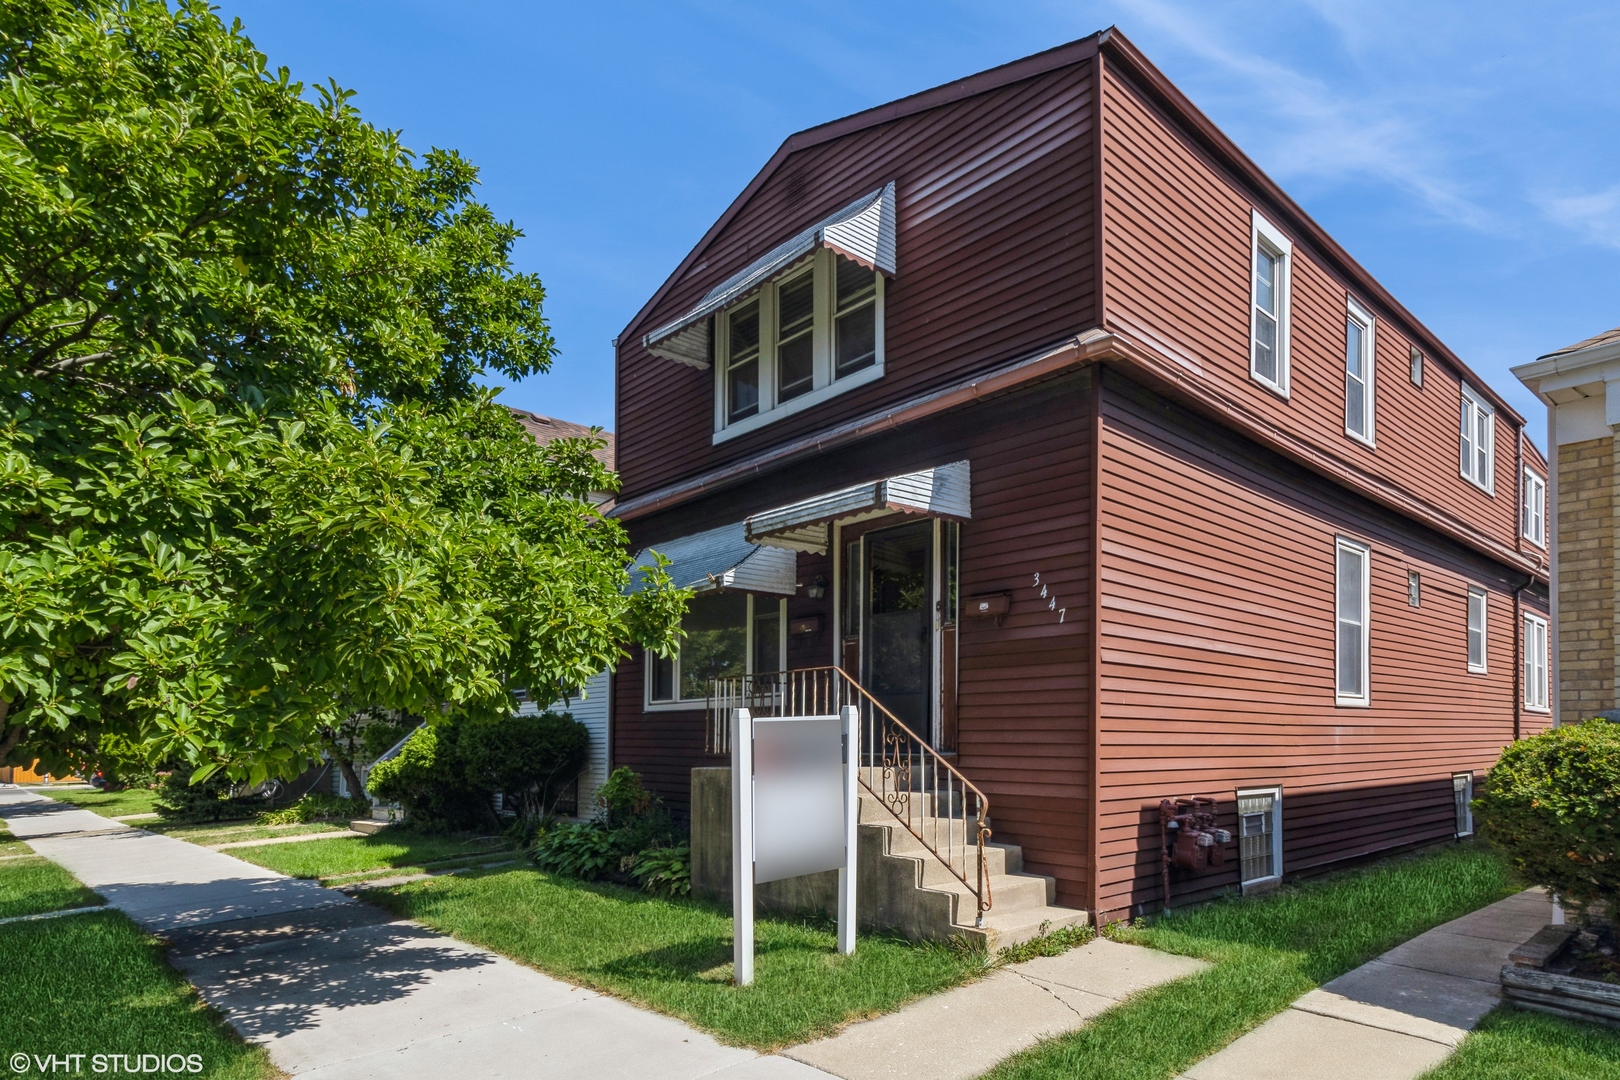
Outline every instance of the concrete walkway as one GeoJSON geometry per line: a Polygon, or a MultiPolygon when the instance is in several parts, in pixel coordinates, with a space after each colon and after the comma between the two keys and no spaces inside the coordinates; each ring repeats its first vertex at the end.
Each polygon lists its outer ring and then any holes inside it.
{"type": "Polygon", "coordinates": [[[983,980],[920,1000],[897,1012],[853,1025],[831,1037],[785,1050],[785,1055],[849,1080],[964,1080],[981,1075],[1003,1059],[1044,1039],[1073,1031],[1131,994],[1205,969],[1206,962],[1100,939],[1056,957],[1039,958],[1001,969],[983,980]]]}
{"type": "Polygon", "coordinates": [[[1480,1019],[1500,1002],[1499,973],[1510,952],[1552,919],[1551,901],[1542,890],[1528,890],[1422,934],[1298,999],[1293,1006],[1185,1072],[1186,1080],[1411,1080],[1445,1059],[1480,1019]]]}
{"type": "Polygon", "coordinates": [[[656,1076],[682,1080],[826,1080],[825,1074],[799,1062],[726,1046],[680,1022],[546,976],[484,950],[459,943],[310,882],[291,879],[193,844],[144,832],[9,785],[0,785],[0,813],[16,836],[66,868],[145,928],[170,940],[170,959],[249,1041],[266,1047],[274,1063],[289,1073],[326,1080],[535,1077],[589,1080],[656,1076]]]}

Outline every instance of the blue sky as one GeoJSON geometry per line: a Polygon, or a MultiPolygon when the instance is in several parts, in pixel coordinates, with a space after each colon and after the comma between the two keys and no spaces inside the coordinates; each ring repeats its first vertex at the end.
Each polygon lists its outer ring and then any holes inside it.
{"type": "Polygon", "coordinates": [[[482,199],[525,231],[515,261],[541,276],[561,354],[552,372],[506,390],[503,401],[568,420],[612,426],[612,338],[789,133],[1116,25],[1387,287],[1522,411],[1542,442],[1542,410],[1507,369],[1620,323],[1620,39],[1620,5],[1582,0],[1556,5],[1490,3],[1187,2],[1140,0],[1100,3],[833,2],[447,3],[418,0],[224,0],[220,14],[240,17],[260,49],[307,83],[336,78],[373,123],[401,130],[408,147],[454,146],[482,168],[482,199]]]}

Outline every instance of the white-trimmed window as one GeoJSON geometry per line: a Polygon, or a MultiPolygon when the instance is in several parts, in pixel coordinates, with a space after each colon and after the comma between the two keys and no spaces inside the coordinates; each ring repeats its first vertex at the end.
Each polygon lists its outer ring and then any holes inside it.
{"type": "Polygon", "coordinates": [[[1370,704],[1369,677],[1369,599],[1370,550],[1365,544],[1339,537],[1336,544],[1336,651],[1335,678],[1336,703],[1340,705],[1363,706],[1370,704]]]}
{"type": "Polygon", "coordinates": [[[1523,683],[1525,708],[1537,711],[1549,711],[1549,625],[1546,619],[1527,612],[1524,616],[1524,639],[1523,648],[1524,662],[1523,683]]]}
{"type": "Polygon", "coordinates": [[[1282,870],[1281,787],[1237,791],[1238,833],[1240,864],[1240,880],[1244,889],[1279,880],[1282,870]]]}
{"type": "Polygon", "coordinates": [[[730,438],[806,408],[883,375],[883,300],[885,283],[882,275],[829,249],[821,247],[760,288],[756,295],[717,314],[712,325],[717,384],[715,418],[716,442],[730,438]]]}
{"type": "Polygon", "coordinates": [[[1252,215],[1251,258],[1251,376],[1277,393],[1287,397],[1289,384],[1289,308],[1291,265],[1291,241],[1255,211],[1252,215]]]}
{"type": "Polygon", "coordinates": [[[1455,822],[1455,835],[1459,837],[1473,835],[1474,829],[1471,808],[1471,803],[1473,796],[1473,774],[1469,772],[1452,774],[1455,822]]]}
{"type": "Polygon", "coordinates": [[[1488,594],[1482,587],[1469,586],[1467,596],[1467,668],[1470,673],[1485,673],[1487,669],[1487,636],[1488,594]]]}
{"type": "Polygon", "coordinates": [[[1546,546],[1546,481],[1540,476],[1527,468],[1523,471],[1521,485],[1521,536],[1542,548],[1546,546]]]}
{"type": "Polygon", "coordinates": [[[693,597],[682,620],[683,637],[675,656],[665,658],[647,654],[646,705],[650,708],[700,707],[706,702],[712,678],[739,678],[747,674],[782,670],[786,649],[786,599],[731,592],[721,592],[693,597]]]}
{"type": "Polygon", "coordinates": [[[1347,302],[1345,361],[1345,430],[1348,435],[1371,446],[1374,442],[1374,391],[1375,321],[1372,315],[1353,300],[1347,302]]]}
{"type": "Polygon", "coordinates": [[[1464,385],[1461,389],[1459,459],[1460,475],[1488,492],[1492,492],[1494,487],[1494,411],[1479,395],[1464,385]]]}

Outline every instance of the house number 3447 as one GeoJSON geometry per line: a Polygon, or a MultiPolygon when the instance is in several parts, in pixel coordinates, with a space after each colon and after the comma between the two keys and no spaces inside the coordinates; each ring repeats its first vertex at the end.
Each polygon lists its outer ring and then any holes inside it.
{"type": "Polygon", "coordinates": [[[1062,623],[1066,621],[1066,608],[1058,605],[1055,593],[1051,593],[1048,586],[1042,582],[1042,574],[1036,571],[1033,575],[1033,588],[1038,589],[1040,598],[1046,600],[1048,610],[1056,612],[1059,617],[1058,622],[1062,623]]]}

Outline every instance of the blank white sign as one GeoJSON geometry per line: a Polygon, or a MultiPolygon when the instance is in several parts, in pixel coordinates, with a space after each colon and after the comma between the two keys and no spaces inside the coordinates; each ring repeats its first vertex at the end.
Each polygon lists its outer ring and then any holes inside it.
{"type": "Polygon", "coordinates": [[[754,882],[765,883],[846,866],[846,808],[842,724],[839,715],[826,716],[754,719],[754,882]]]}

